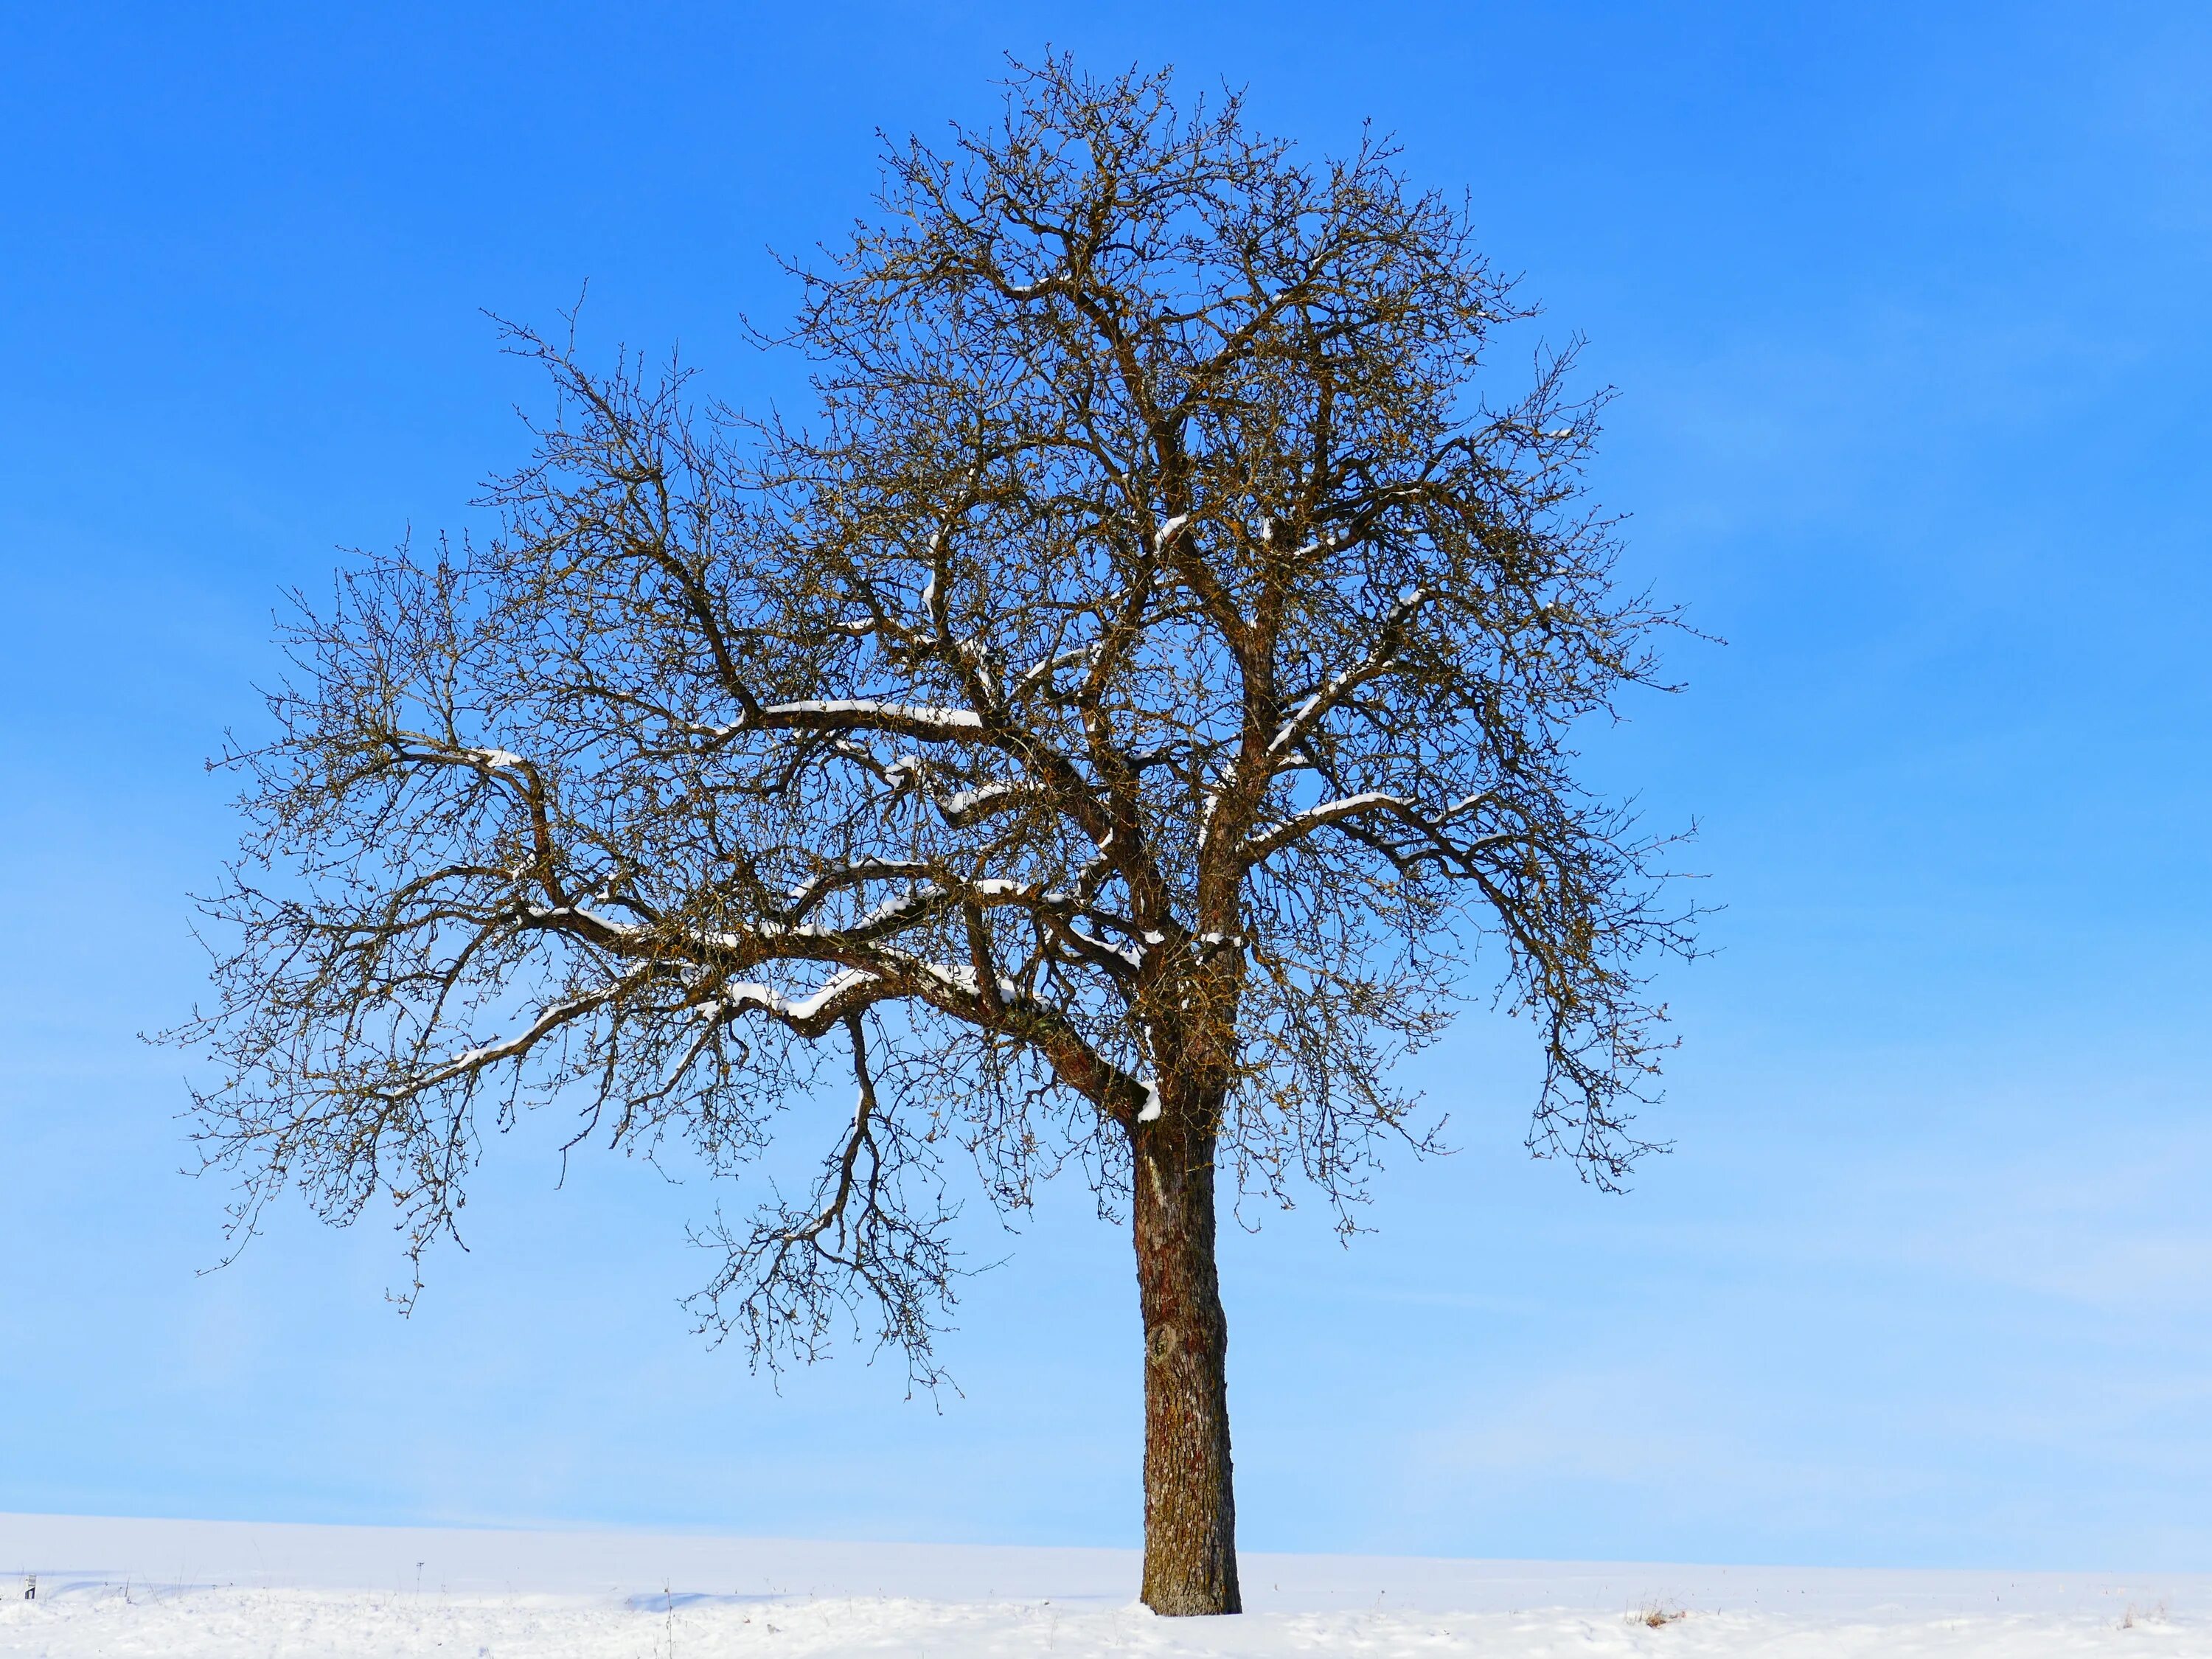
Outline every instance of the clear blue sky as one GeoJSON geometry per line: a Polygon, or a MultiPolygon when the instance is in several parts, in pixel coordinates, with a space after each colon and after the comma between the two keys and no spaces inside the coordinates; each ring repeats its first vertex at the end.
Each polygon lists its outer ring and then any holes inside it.
{"type": "Polygon", "coordinates": [[[590,279],[587,344],[681,345],[725,396],[790,396],[792,371],[742,345],[739,312],[775,319],[789,298],[764,252],[834,234],[871,186],[874,137],[984,111],[1000,52],[1055,46],[1248,84],[1259,121],[1325,151],[1370,118],[1401,133],[1417,176],[1469,191],[1485,241],[1620,393],[1596,483],[1632,519],[1632,565],[1729,644],[1677,652],[1690,691],[1593,738],[1592,765],[1668,825],[1698,816],[1717,956],[1669,982],[1684,1044],[1655,1128],[1678,1146],[1619,1199],[1522,1154],[1527,1056],[1478,1018],[1424,1065],[1464,1152],[1395,1176],[1349,1253],[1307,1212],[1227,1247],[1243,1541],[1259,1548],[1897,1565],[2212,1567],[2212,1124],[2207,1118],[2208,530],[2212,530],[2212,13],[2196,4],[1255,4],[1036,6],[539,4],[8,7],[0,22],[0,1508],[331,1520],[606,1522],[793,1534],[1113,1543],[1136,1534],[1136,1325],[1127,1246],[1069,1190],[972,1290],[949,1352],[966,1396],[907,1404],[897,1370],[848,1358],[772,1389],[690,1336],[675,1303],[706,1271],[682,1234],[714,1194],[602,1158],[556,1193],[550,1123],[513,1138],[410,1322],[380,1298],[404,1268],[380,1224],[332,1235],[292,1206],[239,1266],[211,1277],[221,1191],[181,1176],[185,1060],[132,1039],[183,1015],[202,985],[184,893],[210,879],[231,835],[223,785],[198,769],[228,724],[253,729],[278,588],[322,582],[337,548],[467,522],[475,483],[521,453],[511,406],[538,389],[496,351],[480,307],[544,323],[590,279]]]}

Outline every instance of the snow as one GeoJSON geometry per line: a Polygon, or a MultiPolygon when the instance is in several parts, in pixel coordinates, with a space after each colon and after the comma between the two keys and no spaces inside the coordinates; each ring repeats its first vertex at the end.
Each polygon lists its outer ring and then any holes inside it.
{"type": "Polygon", "coordinates": [[[714,1000],[702,1006],[702,1014],[710,1017],[716,1010],[736,1013],[755,1007],[787,1020],[802,1022],[813,1018],[844,992],[873,977],[862,970],[847,969],[839,970],[811,994],[798,999],[787,998],[771,987],[758,982],[744,981],[727,983],[714,1000]]]}
{"type": "Polygon", "coordinates": [[[524,908],[523,915],[526,921],[538,923],[577,918],[599,927],[612,936],[641,935],[647,931],[641,925],[624,921],[593,910],[582,903],[549,908],[531,903],[524,908]]]}
{"type": "Polygon", "coordinates": [[[1024,793],[1025,786],[1016,782],[994,782],[975,789],[957,792],[947,796],[935,798],[939,811],[953,827],[962,827],[957,821],[970,815],[981,807],[1011,795],[1024,793]]]}
{"type": "Polygon", "coordinates": [[[1041,659],[1017,677],[1012,689],[1017,697],[1024,695],[1040,681],[1049,679],[1060,668],[1086,661],[1101,648],[1102,641],[1093,641],[1041,659]]]}
{"type": "Polygon", "coordinates": [[[763,709],[763,716],[781,718],[821,716],[834,719],[846,717],[949,727],[964,730],[981,730],[982,717],[970,710],[855,699],[797,701],[774,705],[763,709]]]}
{"type": "MultiPolygon", "coordinates": [[[[755,927],[754,936],[762,939],[852,939],[884,927],[910,915],[919,915],[941,895],[935,884],[923,881],[908,893],[890,897],[849,925],[825,927],[815,924],[787,924],[766,920],[755,927]]],[[[754,940],[741,933],[714,933],[699,936],[706,942],[730,950],[739,950],[754,940]]]]}
{"type": "Polygon", "coordinates": [[[703,1536],[333,1527],[0,1515],[0,1658],[156,1654],[193,1659],[270,1655],[325,1659],[408,1655],[544,1659],[929,1655],[938,1659],[1289,1658],[1355,1654],[1371,1659],[1539,1659],[1662,1656],[1668,1659],[2057,1659],[2075,1655],[2178,1656],[2212,1652],[2212,1576],[1856,1571],[1244,1554],[1247,1615],[1228,1620],[1158,1620],[1132,1600],[1138,1562],[1133,1551],[747,1540],[703,1536]],[[1655,1628],[1642,1617],[1651,1609],[1682,1614],[1655,1628]],[[37,1600],[22,1600],[23,1572],[37,1574],[37,1600]]]}
{"type": "MultiPolygon", "coordinates": [[[[887,946],[879,948],[879,955],[919,975],[931,979],[960,994],[972,997],[979,995],[979,977],[972,964],[934,962],[887,946]]],[[[1000,975],[996,981],[999,996],[1004,1001],[1014,1001],[1021,998],[1021,989],[1012,978],[1000,975]]]]}

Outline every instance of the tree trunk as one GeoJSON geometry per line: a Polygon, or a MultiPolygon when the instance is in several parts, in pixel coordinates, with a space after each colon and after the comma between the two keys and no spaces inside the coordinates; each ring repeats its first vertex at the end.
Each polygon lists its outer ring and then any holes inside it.
{"type": "Polygon", "coordinates": [[[1173,1110],[1159,1120],[1136,1125],[1133,1138],[1133,1231],[1146,1344],[1145,1547],[1141,1600],[1157,1613],[1173,1616],[1241,1613],[1234,1531],[1234,1504],[1225,1375],[1227,1334],[1217,1273],[1213,1134],[1173,1110]]]}

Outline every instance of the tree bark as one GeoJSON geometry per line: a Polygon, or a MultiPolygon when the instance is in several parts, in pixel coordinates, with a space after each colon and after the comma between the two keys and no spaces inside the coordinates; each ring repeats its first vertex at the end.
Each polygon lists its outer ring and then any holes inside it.
{"type": "Polygon", "coordinates": [[[1214,1134],[1208,1113],[1202,1129],[1171,1104],[1162,1118],[1134,1126],[1133,1224],[1146,1344],[1145,1547],[1141,1600],[1158,1614],[1174,1616],[1234,1613],[1242,1612],[1235,1544],[1234,1504],[1225,1374],[1227,1334],[1216,1267],[1214,1134]]]}

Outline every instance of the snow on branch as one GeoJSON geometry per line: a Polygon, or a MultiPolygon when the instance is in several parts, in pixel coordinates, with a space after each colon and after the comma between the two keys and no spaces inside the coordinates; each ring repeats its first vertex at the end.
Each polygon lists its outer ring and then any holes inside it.
{"type": "Polygon", "coordinates": [[[1415,587],[1402,591],[1378,628],[1376,642],[1359,663],[1334,676],[1304,701],[1296,711],[1279,726],[1267,744],[1267,756],[1271,762],[1291,751],[1351,693],[1394,668],[1407,626],[1422,606],[1441,596],[1434,591],[1415,587]]]}
{"type": "Polygon", "coordinates": [[[1257,863],[1299,842],[1321,828],[1369,815],[1385,815],[1427,836],[1437,845],[1464,858],[1516,840],[1511,832],[1499,832],[1455,843],[1445,839],[1446,827],[1493,798],[1488,791],[1471,794],[1437,812],[1425,812],[1415,801],[1387,792],[1373,791],[1326,802],[1296,814],[1272,830],[1246,841],[1243,854],[1249,863],[1257,863]]]}
{"type": "Polygon", "coordinates": [[[555,1001],[545,1007],[526,1028],[505,1039],[479,1046],[430,1066],[429,1069],[399,1084],[376,1091],[383,1097],[393,1100],[410,1098],[459,1079],[471,1078],[500,1063],[526,1058],[547,1037],[580,1018],[598,1012],[650,976],[641,971],[593,991],[555,1001]]]}

